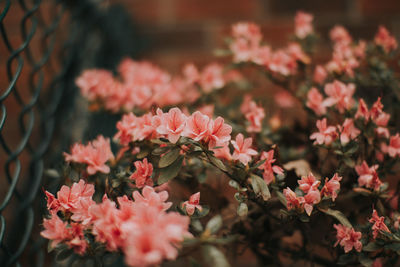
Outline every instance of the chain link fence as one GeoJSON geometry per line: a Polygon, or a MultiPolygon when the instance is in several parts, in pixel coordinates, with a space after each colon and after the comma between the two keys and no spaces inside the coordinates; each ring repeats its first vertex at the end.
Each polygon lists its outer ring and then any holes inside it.
{"type": "MultiPolygon", "coordinates": [[[[59,167],[62,163],[61,152],[70,146],[71,140],[95,135],[82,128],[86,125],[90,125],[89,129],[93,129],[99,121],[104,122],[104,117],[97,115],[93,117],[85,112],[85,107],[80,107],[74,82],[75,77],[86,67],[101,67],[111,69],[126,55],[134,56],[138,48],[133,28],[129,17],[121,7],[110,6],[99,0],[64,1],[60,0],[0,0],[0,194],[0,266],[50,266],[53,261],[45,256],[47,242],[39,237],[41,228],[40,223],[45,210],[44,195],[41,187],[55,191],[59,186],[59,181],[54,178],[46,178],[46,169],[59,167]],[[119,38],[124,38],[124,42],[118,42],[119,38]]],[[[113,127],[111,123],[102,127],[113,127]]]]}

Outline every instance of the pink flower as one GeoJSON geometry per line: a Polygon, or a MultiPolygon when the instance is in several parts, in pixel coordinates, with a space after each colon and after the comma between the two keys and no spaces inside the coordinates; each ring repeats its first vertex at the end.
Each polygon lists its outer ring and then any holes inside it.
{"type": "Polygon", "coordinates": [[[78,183],[75,183],[70,187],[63,185],[57,194],[57,197],[61,210],[66,211],[74,212],[80,209],[81,201],[87,199],[91,199],[94,193],[94,185],[92,184],[85,183],[85,181],[81,179],[78,183]]]}
{"type": "Polygon", "coordinates": [[[247,120],[250,124],[248,125],[246,129],[248,133],[255,132],[261,132],[262,128],[262,121],[265,117],[265,112],[263,108],[259,106],[257,106],[255,102],[251,101],[249,104],[249,109],[245,114],[245,116],[247,120]]]}
{"type": "Polygon", "coordinates": [[[64,242],[66,243],[68,247],[74,249],[75,252],[81,255],[83,255],[86,251],[88,244],[84,237],[83,229],[81,224],[71,223],[70,227],[67,227],[67,222],[64,222],[60,219],[55,211],[52,211],[50,219],[44,219],[43,222],[44,229],[40,234],[45,238],[51,240],[51,246],[52,248],[56,247],[59,243],[64,242]]]}
{"type": "Polygon", "coordinates": [[[295,103],[295,99],[294,98],[290,93],[285,90],[282,90],[280,91],[274,95],[274,99],[275,101],[280,107],[285,108],[289,108],[293,107],[295,103]]]}
{"type": "Polygon", "coordinates": [[[92,69],[94,70],[87,70],[82,73],[76,80],[76,85],[81,89],[81,94],[89,100],[94,102],[98,98],[103,98],[107,96],[109,87],[112,87],[115,82],[112,74],[110,71],[102,70],[98,70],[92,69]]]}
{"type": "Polygon", "coordinates": [[[330,32],[330,36],[331,40],[335,42],[335,43],[339,43],[348,45],[349,44],[352,42],[352,38],[348,32],[343,26],[339,25],[336,25],[330,32]]]}
{"type": "Polygon", "coordinates": [[[214,104],[208,104],[210,105],[205,105],[199,108],[199,110],[202,114],[206,115],[210,118],[212,118],[214,116],[214,112],[215,106],[214,104]]]}
{"type": "Polygon", "coordinates": [[[110,160],[114,159],[114,156],[111,150],[110,144],[110,140],[107,138],[106,140],[103,136],[99,136],[91,142],[89,142],[87,146],[80,144],[74,144],[71,150],[71,154],[64,153],[65,159],[66,161],[87,164],[87,171],[90,176],[96,173],[96,172],[109,173],[110,169],[105,163],[110,160]]]}
{"type": "Polygon", "coordinates": [[[286,76],[296,73],[297,69],[297,67],[296,58],[294,58],[287,52],[283,50],[278,50],[273,53],[272,53],[270,61],[268,65],[268,69],[273,72],[286,76]]]}
{"type": "Polygon", "coordinates": [[[149,186],[144,186],[144,187],[141,194],[137,191],[133,191],[133,197],[136,203],[142,203],[148,206],[154,207],[160,210],[164,210],[165,211],[171,207],[172,206],[172,202],[165,202],[168,198],[168,192],[166,191],[162,191],[158,193],[153,188],[149,186]]]}
{"type": "Polygon", "coordinates": [[[342,179],[336,172],[333,177],[328,181],[328,178],[325,178],[325,183],[321,191],[321,194],[328,197],[332,197],[332,201],[335,201],[336,197],[337,199],[337,194],[340,189],[340,182],[342,179]]]}
{"type": "Polygon", "coordinates": [[[323,84],[323,83],[326,79],[328,75],[328,74],[324,67],[320,65],[317,65],[315,68],[313,76],[313,81],[319,84],[323,84]]]}
{"type": "Polygon", "coordinates": [[[321,199],[321,195],[319,190],[315,188],[312,187],[304,197],[304,209],[306,212],[308,216],[310,216],[312,212],[313,208],[313,205],[319,203],[321,199]]]}
{"type": "Polygon", "coordinates": [[[197,111],[191,115],[187,120],[186,122],[186,126],[183,132],[182,131],[182,135],[190,138],[196,141],[199,141],[206,138],[208,136],[209,130],[210,118],[206,115],[205,115],[198,111],[197,111]]]}
{"type": "Polygon", "coordinates": [[[400,136],[398,132],[396,135],[390,137],[389,144],[390,145],[385,145],[387,144],[383,143],[381,148],[383,152],[387,154],[391,157],[396,158],[394,157],[400,156],[400,136]]]}
{"type": "Polygon", "coordinates": [[[313,33],[313,27],[312,23],[313,19],[313,15],[300,11],[299,10],[296,14],[295,19],[295,34],[298,38],[303,39],[308,35],[309,35],[313,33]]]}
{"type": "Polygon", "coordinates": [[[252,52],[251,50],[250,60],[254,63],[263,66],[267,67],[271,59],[271,55],[272,51],[271,52],[271,47],[266,45],[261,45],[263,46],[257,46],[252,52]]]}
{"type": "Polygon", "coordinates": [[[200,197],[200,192],[198,192],[190,196],[189,201],[185,201],[182,205],[182,208],[186,208],[186,211],[189,216],[193,215],[195,211],[195,209],[198,209],[201,213],[202,209],[202,207],[203,206],[199,205],[200,197]]]}
{"type": "Polygon", "coordinates": [[[166,136],[168,140],[172,143],[176,143],[180,137],[182,133],[185,128],[187,119],[185,115],[183,114],[179,108],[171,108],[168,113],[162,114],[160,120],[161,118],[160,126],[157,127],[157,131],[158,133],[166,136]]]}
{"type": "Polygon", "coordinates": [[[200,79],[199,82],[202,89],[205,93],[209,93],[214,89],[219,89],[225,86],[225,81],[223,73],[223,67],[219,64],[215,63],[211,63],[204,68],[200,75],[200,79]]]}
{"type": "Polygon", "coordinates": [[[299,187],[303,192],[307,194],[310,190],[318,190],[318,186],[320,185],[320,181],[316,179],[314,175],[311,172],[308,176],[304,176],[300,179],[302,180],[298,180],[299,187]]]}
{"type": "Polygon", "coordinates": [[[233,42],[230,44],[230,48],[234,56],[233,61],[236,62],[245,62],[254,60],[257,61],[259,52],[259,47],[262,37],[259,26],[253,23],[243,22],[236,24],[232,26],[232,35],[234,38],[233,42]]]}
{"type": "Polygon", "coordinates": [[[212,149],[212,150],[214,153],[215,157],[222,159],[224,159],[228,161],[230,161],[232,160],[232,156],[230,152],[229,145],[227,144],[222,147],[223,148],[212,149]]]}
{"type": "Polygon", "coordinates": [[[305,64],[311,63],[310,62],[310,57],[303,51],[301,46],[297,43],[289,43],[288,48],[287,46],[287,51],[292,58],[296,61],[299,61],[305,64]]]}
{"type": "Polygon", "coordinates": [[[363,161],[361,165],[354,166],[356,171],[359,176],[358,181],[359,186],[364,186],[368,188],[378,191],[382,183],[378,176],[377,172],[375,171],[377,170],[379,166],[378,165],[374,165],[370,167],[367,165],[366,161],[363,161]]]}
{"type": "Polygon", "coordinates": [[[45,191],[45,193],[47,201],[47,209],[50,210],[54,210],[58,211],[60,207],[60,204],[58,200],[54,195],[47,191],[45,191]]]}
{"type": "Polygon", "coordinates": [[[362,98],[360,98],[358,108],[356,113],[355,116],[356,119],[360,118],[364,118],[366,122],[367,121],[369,120],[369,116],[370,116],[368,108],[365,102],[362,98]]]}
{"type": "Polygon", "coordinates": [[[262,37],[261,30],[260,32],[260,27],[254,23],[248,22],[241,22],[234,24],[232,27],[232,34],[234,38],[243,38],[252,42],[252,43],[256,43],[261,41],[262,37]]]}
{"type": "Polygon", "coordinates": [[[325,118],[321,120],[317,120],[316,125],[319,131],[314,133],[310,136],[310,139],[313,140],[315,139],[314,144],[324,145],[329,145],[336,139],[338,135],[337,136],[336,128],[333,126],[327,126],[327,119],[325,118]]]}
{"type": "Polygon", "coordinates": [[[294,192],[288,187],[282,191],[286,199],[287,207],[288,210],[297,209],[302,209],[304,204],[304,198],[302,197],[297,196],[295,192],[294,192]]]}
{"type": "Polygon", "coordinates": [[[389,53],[394,50],[397,49],[398,45],[397,41],[396,40],[389,32],[384,26],[380,26],[378,31],[376,35],[374,40],[377,45],[382,47],[386,53],[389,53]]]}
{"type": "Polygon", "coordinates": [[[386,219],[383,216],[379,217],[377,212],[374,208],[373,211],[372,216],[369,220],[369,222],[373,224],[372,228],[373,232],[373,237],[375,240],[380,232],[381,231],[390,233],[390,231],[388,227],[386,225],[384,221],[386,219]]]}
{"type": "Polygon", "coordinates": [[[311,109],[318,115],[324,115],[326,112],[326,106],[324,105],[323,98],[322,94],[320,94],[317,88],[314,87],[310,89],[307,94],[307,99],[306,106],[311,109]]]}
{"type": "Polygon", "coordinates": [[[324,90],[328,97],[323,103],[327,106],[331,106],[336,105],[337,108],[340,113],[342,113],[346,110],[350,109],[353,105],[354,101],[352,97],[355,91],[355,85],[353,84],[347,84],[347,85],[337,80],[336,79],[333,83],[329,83],[325,85],[324,90]]]}
{"type": "Polygon", "coordinates": [[[249,161],[251,161],[252,156],[257,155],[257,151],[251,148],[252,142],[252,138],[248,138],[244,139],[243,134],[238,134],[235,141],[232,140],[231,142],[234,148],[234,152],[232,156],[233,160],[238,160],[245,165],[247,165],[249,161]]]}
{"type": "Polygon", "coordinates": [[[338,126],[340,134],[340,138],[342,145],[346,145],[350,140],[353,140],[361,133],[359,129],[357,129],[354,125],[354,121],[351,119],[346,118],[342,126],[338,126]]]}
{"type": "Polygon", "coordinates": [[[232,127],[224,122],[224,120],[222,117],[218,117],[214,120],[210,120],[209,127],[209,134],[208,138],[209,144],[209,148],[211,149],[217,146],[221,146],[225,145],[230,141],[231,137],[232,127]]]}
{"type": "Polygon", "coordinates": [[[151,176],[153,172],[153,166],[150,162],[149,164],[146,157],[142,162],[138,161],[134,162],[135,167],[136,169],[134,173],[133,172],[129,179],[135,180],[135,183],[136,187],[141,188],[145,186],[146,185],[152,186],[153,185],[153,181],[151,178],[151,176]]]}
{"type": "Polygon", "coordinates": [[[43,224],[44,230],[40,233],[43,237],[52,241],[51,243],[51,247],[53,248],[66,239],[68,235],[67,223],[62,221],[58,216],[56,211],[52,211],[50,219],[45,219],[43,220],[43,224]]]}
{"type": "Polygon", "coordinates": [[[260,160],[265,160],[265,162],[257,168],[264,170],[263,175],[263,177],[266,183],[269,184],[275,180],[275,176],[274,173],[279,174],[283,174],[283,169],[280,167],[276,165],[271,165],[277,160],[275,159],[274,158],[274,151],[272,148],[270,151],[266,152],[262,152],[260,160]]]}
{"type": "Polygon", "coordinates": [[[362,236],[362,232],[356,232],[353,228],[349,228],[343,225],[336,225],[335,223],[334,227],[337,231],[337,236],[336,234],[337,241],[335,244],[336,247],[339,243],[344,249],[345,253],[349,252],[354,248],[356,251],[361,252],[362,248],[362,244],[360,240],[362,236]]]}

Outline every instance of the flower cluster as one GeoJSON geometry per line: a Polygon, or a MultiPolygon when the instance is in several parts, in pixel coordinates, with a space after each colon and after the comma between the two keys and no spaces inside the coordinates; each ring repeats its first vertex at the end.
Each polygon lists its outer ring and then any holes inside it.
{"type": "Polygon", "coordinates": [[[147,109],[154,105],[160,107],[176,105],[183,103],[192,103],[198,99],[202,93],[209,93],[213,90],[221,89],[227,84],[241,79],[241,76],[236,71],[225,72],[220,64],[212,63],[204,67],[201,72],[192,64],[187,64],[183,69],[183,74],[180,76],[173,76],[160,68],[146,61],[140,62],[129,59],[125,59],[120,64],[118,68],[119,77],[114,77],[110,71],[94,69],[84,71],[76,80],[76,84],[80,88],[82,95],[92,102],[99,102],[105,109],[113,112],[126,111],[130,111],[136,108],[147,109]],[[200,86],[201,91],[197,90],[200,86]]]}
{"type": "Polygon", "coordinates": [[[233,55],[233,60],[235,63],[250,62],[264,67],[272,73],[287,76],[295,74],[297,71],[299,61],[307,65],[310,59],[304,52],[298,43],[290,43],[287,48],[273,51],[270,46],[262,44],[262,35],[259,26],[253,23],[242,22],[232,26],[232,34],[233,40],[230,45],[230,50],[233,55]]]}
{"type": "Polygon", "coordinates": [[[362,244],[360,240],[362,236],[362,233],[360,232],[355,231],[354,229],[340,224],[338,225],[335,224],[334,227],[337,231],[337,236],[336,234],[337,241],[335,244],[336,247],[339,243],[344,249],[345,253],[349,252],[354,248],[356,251],[361,252],[362,248],[362,244]]]}
{"type": "Polygon", "coordinates": [[[79,183],[74,183],[71,187],[63,186],[56,197],[46,191],[50,218],[43,221],[44,230],[42,236],[51,240],[51,246],[53,247],[62,242],[82,255],[86,252],[87,247],[92,245],[89,237],[93,236],[95,241],[105,245],[106,249],[110,251],[122,251],[125,256],[125,262],[130,266],[151,266],[159,263],[164,259],[173,259],[177,257],[177,248],[184,238],[192,236],[188,231],[189,219],[174,212],[165,212],[173,204],[167,201],[168,193],[164,191],[158,193],[151,187],[145,186],[141,194],[135,190],[131,199],[126,196],[118,197],[117,203],[111,200],[105,195],[100,203],[96,203],[92,198],[94,191],[94,186],[80,179],[79,183]],[[62,217],[57,213],[61,212],[62,217]]]}
{"type": "Polygon", "coordinates": [[[296,210],[300,212],[305,211],[310,216],[313,210],[314,205],[319,203],[322,197],[324,196],[332,198],[332,201],[335,201],[337,194],[340,189],[340,182],[343,178],[336,174],[330,179],[326,178],[325,183],[321,190],[318,189],[321,183],[311,172],[308,176],[304,176],[298,181],[299,187],[303,194],[299,196],[288,187],[282,191],[286,199],[287,207],[288,210],[296,210]]]}

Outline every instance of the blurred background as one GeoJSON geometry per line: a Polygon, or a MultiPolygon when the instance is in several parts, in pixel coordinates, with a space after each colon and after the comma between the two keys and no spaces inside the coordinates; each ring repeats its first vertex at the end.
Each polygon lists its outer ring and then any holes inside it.
{"type": "MultiPolygon", "coordinates": [[[[102,68],[113,69],[123,57],[130,56],[136,59],[147,59],[176,74],[186,62],[192,62],[200,66],[216,59],[213,55],[214,49],[223,47],[225,37],[229,34],[231,24],[240,21],[253,21],[261,26],[265,41],[274,47],[284,46],[293,31],[294,25],[293,18],[298,9],[314,14],[315,30],[320,34],[319,51],[321,61],[329,59],[331,54],[328,38],[329,30],[337,23],[348,28],[354,39],[372,39],[380,23],[384,24],[400,40],[400,0],[338,0],[332,1],[308,0],[102,0],[0,0],[0,250],[0,266],[41,266],[47,262],[43,248],[47,242],[38,238],[44,202],[41,187],[56,189],[59,185],[58,176],[47,169],[60,168],[62,151],[66,150],[73,141],[86,140],[102,132],[111,137],[114,131],[114,124],[118,116],[99,114],[89,114],[84,100],[80,99],[73,80],[84,68],[102,68]]],[[[277,89],[266,83],[267,89],[262,91],[264,95],[277,89]]]]}

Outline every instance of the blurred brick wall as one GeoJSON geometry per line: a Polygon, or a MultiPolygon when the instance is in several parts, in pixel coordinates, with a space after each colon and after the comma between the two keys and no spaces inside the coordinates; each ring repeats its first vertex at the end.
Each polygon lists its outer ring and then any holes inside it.
{"type": "MultiPolygon", "coordinates": [[[[285,44],[288,37],[293,31],[293,18],[296,11],[300,9],[314,14],[316,30],[320,33],[323,40],[327,41],[329,29],[335,24],[341,24],[347,27],[355,38],[372,38],[379,24],[384,24],[400,38],[400,0],[334,0],[330,1],[312,0],[108,0],[109,4],[123,4],[132,15],[142,34],[148,41],[143,57],[151,59],[165,67],[175,70],[179,69],[184,62],[193,61],[200,64],[212,59],[212,50],[221,46],[223,37],[227,34],[232,23],[242,20],[253,21],[262,25],[265,40],[273,46],[280,46],[285,44]]],[[[326,49],[328,44],[323,42],[320,49],[326,49]]]]}

